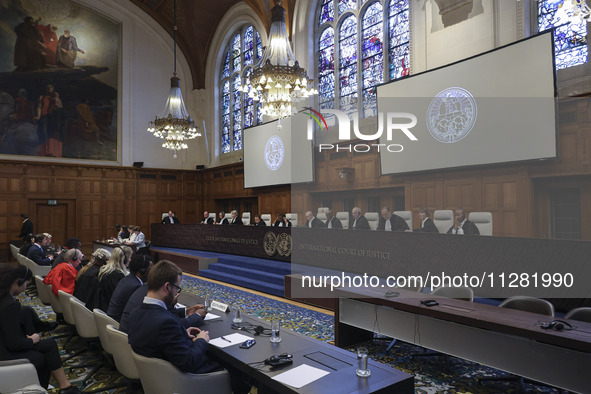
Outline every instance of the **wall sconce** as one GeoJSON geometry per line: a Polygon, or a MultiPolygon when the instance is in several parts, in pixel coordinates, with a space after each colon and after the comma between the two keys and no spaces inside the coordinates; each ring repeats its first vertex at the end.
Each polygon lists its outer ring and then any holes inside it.
{"type": "Polygon", "coordinates": [[[354,168],[346,167],[341,167],[343,168],[339,168],[335,169],[339,172],[339,177],[340,179],[344,179],[346,178],[350,180],[351,181],[353,177],[355,170],[354,168]]]}

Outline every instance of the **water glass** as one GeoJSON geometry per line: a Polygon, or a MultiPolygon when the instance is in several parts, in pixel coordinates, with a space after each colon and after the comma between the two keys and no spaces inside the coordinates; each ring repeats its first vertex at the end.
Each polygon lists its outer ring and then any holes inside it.
{"type": "Polygon", "coordinates": [[[270,340],[272,343],[276,343],[281,342],[280,329],[280,320],[276,319],[275,319],[271,321],[271,335],[270,340]]]}
{"type": "Polygon", "coordinates": [[[243,319],[241,315],[241,311],[240,306],[236,305],[234,305],[232,309],[233,311],[233,320],[231,320],[235,323],[240,323],[244,320],[243,319]]]}
{"type": "Polygon", "coordinates": [[[364,347],[359,347],[357,350],[357,355],[358,365],[356,371],[357,376],[363,377],[367,377],[371,375],[371,371],[368,368],[368,349],[364,347]]]}
{"type": "Polygon", "coordinates": [[[204,306],[205,310],[209,312],[210,311],[212,310],[212,299],[211,295],[207,294],[206,295],[204,298],[204,306]]]}

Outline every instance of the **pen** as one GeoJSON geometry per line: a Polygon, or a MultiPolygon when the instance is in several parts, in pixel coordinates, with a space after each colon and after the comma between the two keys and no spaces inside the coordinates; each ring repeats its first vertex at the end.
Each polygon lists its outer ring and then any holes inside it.
{"type": "Polygon", "coordinates": [[[231,343],[233,341],[229,340],[223,336],[221,336],[221,339],[231,343]]]}

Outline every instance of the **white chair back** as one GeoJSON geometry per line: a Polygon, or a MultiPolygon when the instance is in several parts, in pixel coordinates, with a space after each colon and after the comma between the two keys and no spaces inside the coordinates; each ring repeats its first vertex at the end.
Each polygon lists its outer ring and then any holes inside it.
{"type": "Polygon", "coordinates": [[[93,313],[87,308],[84,303],[77,298],[72,296],[69,300],[76,325],[76,330],[80,337],[89,339],[94,338],[99,338],[99,334],[97,328],[93,313]]]}
{"type": "Polygon", "coordinates": [[[379,222],[379,214],[376,212],[366,212],[364,216],[368,220],[369,224],[371,230],[376,230],[378,226],[379,222]]]}
{"type": "Polygon", "coordinates": [[[394,211],[393,213],[398,216],[405,220],[409,228],[409,229],[413,229],[413,225],[412,212],[410,211],[394,211]]]}
{"type": "Polygon", "coordinates": [[[34,278],[38,293],[39,297],[43,304],[48,305],[52,304],[51,303],[51,299],[49,293],[52,290],[49,290],[47,286],[43,283],[43,279],[40,275],[35,275],[34,278]]]}
{"type": "Polygon", "coordinates": [[[98,332],[101,344],[103,348],[107,353],[112,355],[114,351],[113,346],[111,342],[106,328],[109,324],[116,328],[119,328],[119,323],[104,312],[100,309],[96,308],[93,311],[96,327],[98,332]]]}
{"type": "Polygon", "coordinates": [[[267,224],[265,225],[270,226],[272,224],[271,221],[271,215],[269,214],[262,214],[261,216],[261,220],[262,220],[267,224]]]}
{"type": "Polygon", "coordinates": [[[232,217],[231,213],[225,213],[225,219],[227,219],[230,223],[232,219],[232,217]]]}
{"type": "Polygon", "coordinates": [[[76,324],[73,313],[71,305],[69,300],[75,296],[58,289],[58,296],[59,302],[61,306],[64,319],[68,324],[72,325],[76,324]]]}
{"type": "Polygon", "coordinates": [[[298,226],[298,214],[296,213],[286,213],[286,219],[289,220],[294,227],[298,226]]]}
{"type": "Polygon", "coordinates": [[[493,232],[493,218],[491,212],[470,212],[468,219],[476,225],[481,235],[492,236],[493,232]]]}
{"type": "Polygon", "coordinates": [[[19,248],[12,244],[10,244],[10,247],[12,255],[15,259],[16,260],[18,261],[17,255],[19,254],[19,248]]]}
{"type": "Polygon", "coordinates": [[[128,342],[128,336],[125,332],[120,331],[109,323],[106,327],[108,337],[111,344],[113,352],[112,354],[117,370],[126,378],[135,380],[140,379],[140,376],[135,362],[132,355],[132,349],[128,342]]]}
{"type": "Polygon", "coordinates": [[[209,218],[213,218],[215,222],[216,218],[216,213],[214,213],[210,212],[209,214],[209,218]]]}
{"type": "Polygon", "coordinates": [[[454,223],[454,214],[452,210],[435,210],[433,213],[433,221],[439,232],[445,234],[454,223]]]}
{"type": "Polygon", "coordinates": [[[322,221],[322,222],[326,224],[327,220],[327,218],[326,213],[322,212],[320,212],[319,214],[318,212],[317,219],[318,219],[322,221]]]}
{"type": "Polygon", "coordinates": [[[330,209],[329,207],[319,207],[317,213],[317,217],[319,213],[324,213],[330,209]]]}
{"type": "Polygon", "coordinates": [[[344,212],[340,211],[342,212],[337,212],[336,216],[341,222],[344,230],[349,228],[349,214],[348,212],[344,212]]]}
{"type": "Polygon", "coordinates": [[[250,212],[244,212],[242,215],[242,221],[244,225],[250,225],[251,221],[251,216],[250,212]]]}

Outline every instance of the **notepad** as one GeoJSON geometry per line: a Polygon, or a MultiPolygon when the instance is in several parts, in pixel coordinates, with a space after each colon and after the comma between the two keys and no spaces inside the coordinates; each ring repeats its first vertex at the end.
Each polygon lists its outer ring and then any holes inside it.
{"type": "Polygon", "coordinates": [[[302,364],[302,365],[280,374],[276,375],[272,379],[295,388],[298,389],[314,381],[323,377],[329,373],[329,372],[310,366],[306,364],[302,364]]]}
{"type": "Polygon", "coordinates": [[[249,339],[253,339],[251,337],[238,333],[234,333],[223,337],[224,339],[220,337],[210,340],[210,344],[214,345],[220,348],[223,348],[239,344],[249,339]]]}

